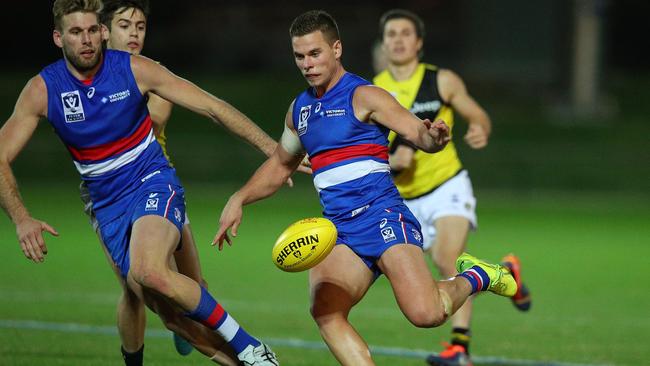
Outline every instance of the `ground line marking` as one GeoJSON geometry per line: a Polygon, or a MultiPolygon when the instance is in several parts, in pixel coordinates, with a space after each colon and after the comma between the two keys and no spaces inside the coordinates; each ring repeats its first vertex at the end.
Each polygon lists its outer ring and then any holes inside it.
{"type": "MultiPolygon", "coordinates": [[[[0,329],[42,330],[71,333],[96,334],[117,336],[117,326],[101,326],[77,323],[70,323],[48,322],[32,320],[22,320],[0,319],[0,329]]],[[[487,356],[472,356],[472,360],[477,364],[488,365],[513,366],[613,366],[602,364],[584,364],[553,361],[542,361],[526,360],[487,356]]],[[[310,341],[293,338],[283,338],[263,337],[264,342],[272,346],[276,346],[305,349],[328,350],[327,346],[321,341],[310,341]]],[[[371,352],[376,355],[403,357],[408,358],[424,359],[432,352],[423,350],[394,347],[376,346],[370,345],[371,352]]],[[[146,329],[146,336],[156,338],[171,338],[170,331],[162,329],[146,329]]]]}

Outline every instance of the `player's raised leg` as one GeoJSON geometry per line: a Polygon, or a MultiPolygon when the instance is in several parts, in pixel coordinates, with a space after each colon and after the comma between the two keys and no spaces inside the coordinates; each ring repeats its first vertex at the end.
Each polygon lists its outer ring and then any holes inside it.
{"type": "Polygon", "coordinates": [[[192,320],[178,312],[178,310],[172,306],[170,302],[159,294],[149,291],[143,291],[144,300],[149,308],[157,314],[163,322],[166,327],[190,343],[195,348],[202,353],[221,365],[234,366],[239,365],[239,361],[234,351],[226,342],[223,338],[203,325],[192,320]]]}
{"type": "Polygon", "coordinates": [[[377,263],[390,282],[399,306],[405,315],[415,326],[427,328],[439,326],[463,304],[472,291],[471,285],[465,279],[457,278],[437,284],[432,278],[420,247],[412,244],[396,244],[385,251],[377,263]]]}
{"type": "Polygon", "coordinates": [[[311,313],[319,328],[321,335],[336,358],[343,365],[358,366],[373,365],[368,346],[348,321],[349,311],[364,295],[373,281],[373,274],[363,261],[347,246],[339,244],[334,247],[332,251],[323,262],[310,270],[309,277],[311,297],[311,313]]]}
{"type": "Polygon", "coordinates": [[[163,217],[154,215],[146,215],[137,219],[133,225],[130,254],[131,258],[131,266],[129,274],[135,282],[147,289],[160,294],[187,313],[188,317],[205,325],[214,330],[228,342],[240,359],[248,352],[261,346],[261,342],[250,335],[223,309],[206,289],[202,287],[195,281],[170,269],[169,260],[180,239],[180,233],[179,228],[163,217]]]}

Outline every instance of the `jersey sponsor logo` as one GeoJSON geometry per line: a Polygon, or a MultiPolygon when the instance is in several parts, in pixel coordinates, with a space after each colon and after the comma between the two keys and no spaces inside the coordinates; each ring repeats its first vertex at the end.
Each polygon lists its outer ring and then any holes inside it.
{"type": "Polygon", "coordinates": [[[150,198],[146,200],[145,211],[156,211],[158,208],[159,198],[150,198]]]}
{"type": "Polygon", "coordinates": [[[387,243],[391,241],[396,240],[396,236],[395,235],[392,227],[387,227],[382,229],[381,230],[381,234],[386,244],[387,243]]]}
{"type": "Polygon", "coordinates": [[[315,113],[319,113],[321,109],[322,103],[320,102],[319,101],[316,105],[314,112],[315,113]]]}
{"type": "Polygon", "coordinates": [[[302,107],[301,108],[299,116],[298,129],[298,136],[301,136],[305,134],[307,130],[308,124],[308,118],[310,117],[311,113],[311,105],[307,105],[302,107]]]}
{"type": "Polygon", "coordinates": [[[328,117],[334,117],[345,116],[346,114],[346,110],[344,109],[333,109],[329,110],[326,110],[325,112],[325,116],[328,117]]]}
{"type": "Polygon", "coordinates": [[[351,217],[354,217],[359,214],[367,210],[370,206],[371,205],[366,205],[351,211],[351,217]]]}
{"type": "Polygon", "coordinates": [[[154,176],[161,173],[160,169],[155,171],[147,175],[143,178],[142,177],[141,182],[144,182],[154,176]]]}
{"type": "Polygon", "coordinates": [[[84,111],[79,92],[80,91],[77,90],[61,93],[61,97],[65,119],[66,123],[71,123],[83,121],[85,120],[85,116],[84,111]]]}
{"type": "Polygon", "coordinates": [[[116,93],[112,94],[108,96],[108,100],[111,104],[112,103],[123,100],[129,97],[130,95],[130,91],[129,89],[116,93]]]}
{"type": "Polygon", "coordinates": [[[87,97],[91,100],[95,93],[95,87],[90,87],[87,92],[87,97]]]}
{"type": "Polygon", "coordinates": [[[410,111],[414,114],[425,112],[435,112],[440,109],[441,105],[441,101],[428,101],[426,102],[414,102],[413,106],[411,107],[410,111]]]}
{"type": "Polygon", "coordinates": [[[386,225],[388,221],[386,218],[383,218],[380,223],[379,227],[382,228],[384,228],[386,225]]]}

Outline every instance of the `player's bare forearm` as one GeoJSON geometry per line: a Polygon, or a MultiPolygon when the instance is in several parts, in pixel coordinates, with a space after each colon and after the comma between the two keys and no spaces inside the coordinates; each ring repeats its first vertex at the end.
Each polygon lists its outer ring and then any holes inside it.
{"type": "Polygon", "coordinates": [[[221,124],[227,129],[257,148],[267,156],[271,156],[278,143],[275,141],[258,126],[242,113],[225,101],[215,98],[217,102],[216,107],[211,108],[210,115],[212,119],[221,124]]]}
{"type": "Polygon", "coordinates": [[[182,106],[202,115],[209,117],[263,152],[266,156],[270,156],[277,144],[272,139],[246,116],[228,103],[214,96],[190,82],[177,76],[162,66],[143,56],[131,56],[131,65],[138,85],[142,92],[152,92],[173,103],[182,106]]]}
{"type": "Polygon", "coordinates": [[[278,191],[296,169],[302,160],[302,156],[297,156],[289,158],[287,153],[279,147],[270,158],[264,163],[258,169],[250,179],[236,194],[241,201],[243,206],[266,198],[278,191]]]}
{"type": "Polygon", "coordinates": [[[16,225],[21,221],[30,216],[28,211],[24,205],[20,196],[15,178],[11,170],[9,163],[5,160],[0,162],[0,205],[12,221],[16,225]]]}
{"type": "Polygon", "coordinates": [[[435,153],[442,150],[450,140],[449,129],[443,120],[439,119],[432,123],[426,119],[420,127],[419,126],[417,138],[410,141],[422,150],[429,153],[435,153]]]}
{"type": "Polygon", "coordinates": [[[13,113],[0,129],[0,204],[13,222],[17,224],[24,219],[30,216],[22,201],[19,194],[16,180],[11,168],[11,164],[30,139],[38,124],[40,118],[47,107],[47,103],[45,83],[39,75],[28,81],[17,100],[13,113]]]}

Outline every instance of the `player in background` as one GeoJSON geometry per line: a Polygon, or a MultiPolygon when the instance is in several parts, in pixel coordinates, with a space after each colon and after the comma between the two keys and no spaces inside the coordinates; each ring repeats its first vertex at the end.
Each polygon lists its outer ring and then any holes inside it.
{"type": "MultiPolygon", "coordinates": [[[[466,244],[469,231],[477,228],[476,203],[469,175],[462,165],[452,140],[440,153],[432,154],[420,150],[396,134],[390,133],[390,164],[395,183],[406,204],[423,226],[424,248],[431,255],[433,262],[444,279],[456,275],[455,262],[457,257],[466,250],[466,244]]],[[[393,95],[399,103],[422,119],[443,119],[453,132],[455,110],[469,125],[464,141],[473,149],[483,149],[487,144],[491,129],[491,121],[486,112],[468,93],[462,79],[456,73],[420,61],[425,32],[422,20],[415,14],[405,10],[395,9],[387,12],[381,17],[379,30],[382,42],[382,57],[387,64],[385,69],[378,73],[373,82],[393,95]]],[[[472,303],[470,298],[452,317],[452,333],[451,344],[439,355],[431,355],[427,361],[433,365],[470,365],[469,352],[472,303]]],[[[521,284],[519,262],[517,256],[509,255],[502,260],[511,270],[520,287],[512,300],[519,310],[527,310],[531,304],[527,288],[521,284]]]]}
{"type": "Polygon", "coordinates": [[[485,263],[465,253],[458,259],[459,276],[440,282],[434,281],[423,254],[419,224],[402,201],[391,179],[388,161],[388,130],[392,129],[407,141],[428,152],[440,151],[449,140],[448,128],[441,119],[433,123],[421,120],[405,109],[387,92],[346,71],[341,63],[342,47],[336,22],[325,11],[309,11],[297,17],[291,25],[290,31],[294,60],[310,87],[292,102],[285,118],[285,130],[275,151],[242,188],[231,196],[221,215],[220,226],[214,240],[222,249],[224,241],[231,243],[229,234],[236,237],[242,218],[243,206],[272,195],[293,172],[307,153],[310,157],[315,187],[319,194],[324,216],[334,222],[338,231],[337,245],[322,262],[310,270],[311,312],[327,345],[341,364],[355,366],[374,365],[367,344],[348,321],[348,315],[353,306],[358,303],[378,276],[383,273],[391,283],[398,305],[409,321],[419,328],[440,326],[472,293],[489,290],[505,296],[512,296],[516,291],[516,282],[505,267],[485,263]]]}
{"type": "MultiPolygon", "coordinates": [[[[149,15],[149,0],[105,0],[100,15],[100,22],[108,28],[107,48],[124,51],[136,55],[141,54],[144,45],[149,15]]],[[[122,293],[117,306],[117,320],[118,330],[122,343],[122,352],[125,359],[142,359],[144,346],[144,335],[146,324],[144,302],[129,290],[107,251],[104,251],[114,270],[122,287],[122,293]]],[[[201,271],[198,254],[193,237],[188,216],[186,214],[180,246],[174,253],[174,260],[179,272],[191,278],[206,288],[208,287],[201,271]]],[[[172,104],[154,94],[149,94],[147,104],[153,124],[154,134],[162,149],[163,153],[173,167],[166,148],[165,127],[170,117],[172,109],[172,104]]],[[[92,205],[86,186],[82,181],[81,190],[81,196],[85,206],[85,211],[89,215],[94,231],[98,230],[98,223],[92,212],[92,205]]],[[[188,355],[192,350],[191,344],[177,334],[173,333],[174,343],[177,351],[182,355],[188,355]]],[[[102,236],[97,232],[100,241],[102,236]]]]}
{"type": "Polygon", "coordinates": [[[173,103],[190,109],[213,120],[270,156],[277,144],[249,119],[227,103],[213,96],[147,58],[113,50],[103,50],[102,41],[107,38],[106,28],[100,24],[98,13],[103,4],[98,0],[56,0],[53,6],[54,24],[53,41],[63,52],[62,59],[46,67],[28,82],[18,98],[14,111],[0,130],[0,204],[15,225],[20,246],[26,258],[37,263],[43,262],[48,251],[42,232],[58,235],[57,231],[47,223],[33,218],[23,203],[10,165],[29,140],[41,119],[46,117],[69,151],[76,167],[87,186],[103,243],[129,289],[157,312],[167,327],[189,340],[199,350],[221,364],[278,365],[277,360],[268,347],[246,332],[206,289],[194,280],[177,272],[169,263],[181,240],[185,210],[183,189],[154,136],[150,114],[147,108],[148,95],[155,94],[173,103]]]}

